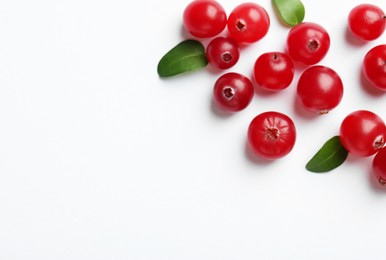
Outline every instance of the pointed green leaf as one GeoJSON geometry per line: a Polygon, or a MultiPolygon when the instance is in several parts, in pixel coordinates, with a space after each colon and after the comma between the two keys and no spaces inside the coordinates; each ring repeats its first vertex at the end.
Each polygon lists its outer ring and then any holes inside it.
{"type": "Polygon", "coordinates": [[[184,72],[193,71],[200,69],[206,66],[208,63],[206,56],[204,47],[199,41],[193,40],[185,40],[180,43],[174,47],[162,57],[158,64],[157,71],[160,77],[168,77],[176,75],[184,72]]]}
{"type": "Polygon", "coordinates": [[[347,150],[343,146],[340,140],[339,136],[334,136],[325,143],[320,149],[311,159],[307,164],[306,167],[307,170],[312,172],[319,173],[327,172],[336,168],[342,164],[346,159],[348,155],[347,150]]]}
{"type": "Polygon", "coordinates": [[[294,26],[302,22],[304,18],[305,14],[305,9],[303,3],[299,0],[273,0],[274,5],[282,21],[289,25],[290,26],[294,26]]]}

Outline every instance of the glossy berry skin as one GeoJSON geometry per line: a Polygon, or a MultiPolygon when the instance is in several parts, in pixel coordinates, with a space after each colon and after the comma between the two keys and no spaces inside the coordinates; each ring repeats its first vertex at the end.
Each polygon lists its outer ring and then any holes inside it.
{"type": "Polygon", "coordinates": [[[315,23],[309,22],[302,22],[291,28],[287,36],[286,48],[289,55],[294,61],[302,63],[306,65],[313,65],[317,63],[323,59],[327,53],[329,49],[330,45],[330,38],[328,32],[320,25],[315,23]]]}
{"type": "Polygon", "coordinates": [[[386,137],[386,127],[383,120],[376,114],[370,111],[366,110],[359,110],[351,113],[345,117],[341,124],[340,129],[340,139],[342,144],[347,151],[359,157],[366,157],[375,154],[378,150],[384,146],[386,137]]]}
{"type": "Polygon", "coordinates": [[[373,173],[381,185],[386,185],[386,147],[383,147],[377,152],[373,159],[372,165],[372,169],[373,173]]]}
{"type": "Polygon", "coordinates": [[[386,18],[385,14],[381,8],[375,5],[369,4],[361,4],[354,7],[350,12],[348,18],[348,27],[351,33],[356,37],[362,40],[367,41],[371,41],[376,39],[380,37],[384,31],[386,26],[386,18]]]}
{"type": "Polygon", "coordinates": [[[382,44],[374,47],[368,51],[364,58],[363,62],[363,66],[362,66],[364,74],[367,80],[375,87],[383,91],[386,91],[386,44],[382,44]]]}
{"type": "Polygon", "coordinates": [[[214,67],[220,69],[226,69],[230,68],[236,64],[240,56],[239,47],[236,41],[235,42],[232,38],[218,37],[212,40],[208,45],[206,50],[206,54],[208,62],[214,67]]]}
{"type": "Polygon", "coordinates": [[[224,9],[217,1],[211,0],[195,0],[186,6],[183,15],[183,24],[186,30],[192,35],[198,38],[206,38],[213,37],[217,35],[223,31],[226,26],[227,18],[226,13],[224,9]]]}
{"type": "Polygon", "coordinates": [[[292,61],[287,54],[279,52],[267,52],[259,56],[255,62],[254,66],[253,75],[255,80],[258,85],[267,90],[273,91],[277,91],[282,90],[288,87],[292,81],[294,77],[294,65],[292,61]]]}
{"type": "Polygon", "coordinates": [[[321,114],[329,113],[328,112],[338,106],[343,96],[344,89],[342,81],[339,75],[332,69],[328,67],[320,65],[315,65],[306,69],[299,78],[297,88],[297,98],[306,110],[321,114]]]}
{"type": "Polygon", "coordinates": [[[272,160],[281,158],[288,154],[293,149],[296,139],[296,129],[292,120],[287,115],[273,111],[258,114],[251,122],[248,129],[248,144],[252,151],[260,158],[268,160],[272,160]]]}
{"type": "Polygon", "coordinates": [[[268,14],[264,8],[256,3],[247,2],[239,5],[235,7],[229,16],[227,23],[227,26],[230,36],[234,39],[240,44],[251,44],[258,41],[264,37],[267,33],[269,29],[270,25],[270,19],[268,14]]]}
{"type": "Polygon", "coordinates": [[[249,78],[241,74],[233,72],[230,72],[223,75],[218,78],[214,85],[213,94],[213,99],[216,105],[223,110],[229,112],[235,112],[240,111],[244,109],[248,106],[252,99],[254,94],[254,90],[253,85],[249,78]]]}

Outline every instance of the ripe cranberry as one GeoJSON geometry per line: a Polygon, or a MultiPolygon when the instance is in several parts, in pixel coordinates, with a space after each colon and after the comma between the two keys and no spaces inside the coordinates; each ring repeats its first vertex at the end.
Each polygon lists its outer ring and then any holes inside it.
{"type": "Polygon", "coordinates": [[[183,22],[184,26],[189,33],[196,37],[201,38],[206,38],[215,36],[222,32],[226,26],[227,18],[226,13],[224,9],[217,1],[211,0],[195,0],[186,6],[183,15],[183,22]]]}
{"type": "Polygon", "coordinates": [[[247,77],[243,75],[238,73],[231,72],[223,75],[215,82],[214,87],[213,94],[213,98],[218,107],[228,112],[236,112],[244,109],[248,106],[252,99],[254,94],[253,84],[247,77]]]}
{"type": "Polygon", "coordinates": [[[236,6],[229,16],[227,26],[230,36],[234,39],[240,44],[250,44],[258,41],[264,37],[267,33],[269,29],[270,25],[270,19],[268,14],[265,9],[261,6],[255,3],[247,2],[236,6]]]}
{"type": "Polygon", "coordinates": [[[267,90],[275,91],[282,90],[288,87],[292,81],[294,77],[294,65],[292,61],[287,54],[279,52],[268,52],[259,56],[256,61],[254,65],[254,69],[253,73],[255,81],[259,85],[263,88],[267,90]]]}
{"type": "Polygon", "coordinates": [[[386,44],[376,46],[369,50],[365,57],[363,61],[363,66],[362,66],[364,74],[367,79],[372,85],[381,90],[386,91],[386,44]]]}
{"type": "Polygon", "coordinates": [[[208,45],[206,51],[206,55],[209,63],[213,66],[220,69],[227,69],[235,65],[239,59],[240,54],[238,45],[236,41],[231,38],[217,37],[212,40],[208,45]]]}
{"type": "Polygon", "coordinates": [[[386,18],[385,14],[381,8],[375,5],[371,4],[361,4],[354,7],[350,12],[348,18],[348,27],[352,34],[358,38],[365,41],[369,41],[374,40],[380,37],[384,31],[386,26],[386,18]]]}
{"type": "Polygon", "coordinates": [[[373,159],[372,166],[373,173],[378,180],[378,182],[382,185],[386,185],[386,146],[385,146],[378,151],[373,159]]]}
{"type": "Polygon", "coordinates": [[[271,111],[262,113],[256,116],[251,122],[248,129],[248,144],[252,151],[258,156],[264,159],[271,160],[280,158],[288,154],[293,149],[296,138],[296,129],[292,120],[287,115],[277,112],[271,111]]]}
{"type": "Polygon", "coordinates": [[[310,22],[303,22],[291,28],[288,34],[287,39],[287,50],[290,57],[295,61],[300,62],[306,65],[312,65],[317,63],[323,59],[327,53],[329,49],[330,45],[330,39],[329,35],[325,29],[318,24],[310,22]]]}
{"type": "Polygon", "coordinates": [[[306,69],[301,75],[298,81],[297,90],[297,97],[301,104],[309,111],[324,114],[336,107],[340,102],[342,98],[343,94],[343,84],[341,79],[337,73],[332,69],[328,67],[319,65],[315,65],[306,69]]]}
{"type": "Polygon", "coordinates": [[[362,157],[370,156],[374,154],[381,148],[384,146],[386,137],[386,127],[384,122],[379,116],[374,113],[370,111],[364,110],[359,110],[351,113],[345,117],[341,124],[340,129],[340,139],[342,144],[347,151],[357,156],[362,157]]]}

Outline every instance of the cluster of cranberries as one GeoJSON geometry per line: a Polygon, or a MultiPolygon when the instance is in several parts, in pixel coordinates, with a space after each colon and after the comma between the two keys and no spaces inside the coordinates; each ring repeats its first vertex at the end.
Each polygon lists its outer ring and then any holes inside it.
{"type": "MultiPolygon", "coordinates": [[[[264,53],[256,59],[253,70],[253,79],[258,86],[270,91],[279,91],[288,87],[294,79],[294,68],[296,64],[302,64],[306,67],[298,79],[296,94],[298,100],[306,110],[317,113],[324,114],[338,106],[342,98],[344,89],[342,81],[337,72],[327,66],[317,65],[326,55],[330,46],[330,38],[328,33],[321,25],[311,22],[301,22],[290,29],[287,36],[285,52],[276,51],[264,53]]],[[[205,49],[208,62],[215,68],[223,70],[231,68],[238,62],[240,55],[240,46],[255,43],[266,35],[270,26],[270,18],[265,9],[259,4],[248,2],[236,6],[228,17],[222,5],[213,0],[194,0],[185,9],[183,15],[184,28],[192,35],[198,38],[212,38],[205,49]],[[226,29],[228,33],[227,37],[217,36],[226,29]]],[[[348,151],[359,156],[368,156],[377,153],[374,160],[374,170],[378,177],[386,180],[386,148],[384,148],[386,135],[386,127],[383,121],[376,115],[369,111],[356,111],[346,117],[341,126],[340,134],[341,142],[348,151]]],[[[277,112],[269,111],[256,116],[251,122],[248,129],[248,143],[251,149],[256,155],[265,159],[276,159],[284,156],[290,152],[295,144],[296,132],[294,123],[287,115],[277,112]]],[[[236,112],[245,109],[250,103],[254,95],[254,88],[250,78],[235,72],[228,72],[219,77],[214,85],[213,96],[214,101],[219,108],[229,112],[236,112]]],[[[353,8],[348,17],[348,27],[354,36],[365,41],[373,40],[379,37],[385,29],[386,23],[386,16],[380,8],[369,4],[362,4],[353,8]]],[[[386,44],[375,47],[368,52],[363,61],[363,69],[365,77],[377,88],[386,91],[386,44]]]]}

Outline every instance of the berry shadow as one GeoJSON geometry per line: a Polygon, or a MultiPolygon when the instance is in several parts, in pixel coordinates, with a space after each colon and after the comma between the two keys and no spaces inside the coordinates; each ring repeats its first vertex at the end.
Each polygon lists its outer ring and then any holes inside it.
{"type": "Polygon", "coordinates": [[[181,41],[191,39],[191,40],[195,40],[201,42],[205,48],[207,48],[206,47],[210,41],[210,38],[199,38],[194,36],[188,32],[185,28],[183,24],[181,24],[180,29],[180,33],[181,41]]]}
{"type": "MultiPolygon", "coordinates": [[[[309,65],[302,63],[298,61],[293,61],[294,65],[295,71],[296,74],[300,75],[308,68],[312,66],[314,66],[318,64],[313,64],[309,65]]],[[[288,55],[289,55],[287,51],[286,53],[288,55]]]]}
{"type": "Polygon", "coordinates": [[[231,117],[236,113],[228,112],[223,110],[218,107],[213,99],[212,95],[210,98],[210,109],[213,114],[217,117],[219,118],[226,119],[231,117]]]}
{"type": "MultiPolygon", "coordinates": [[[[181,79],[185,79],[183,80],[187,81],[185,80],[190,78],[188,77],[196,77],[196,75],[203,72],[204,71],[188,71],[181,73],[171,76],[166,77],[162,77],[158,75],[158,77],[161,81],[174,82],[181,82],[181,79]]],[[[181,89],[181,84],[179,84],[175,86],[181,89]]],[[[168,88],[172,88],[173,85],[167,85],[168,88]]]]}
{"type": "Polygon", "coordinates": [[[358,38],[351,33],[347,25],[344,36],[345,34],[345,39],[347,43],[353,46],[358,47],[362,47],[366,45],[367,43],[367,42],[358,38]]]}
{"type": "Polygon", "coordinates": [[[311,121],[311,120],[315,120],[321,116],[323,116],[323,115],[313,112],[307,111],[296,97],[295,95],[293,102],[293,111],[295,115],[299,118],[311,121]]]}
{"type": "Polygon", "coordinates": [[[208,64],[205,69],[209,74],[219,77],[224,74],[229,72],[230,71],[220,69],[213,66],[209,63],[208,64]]]}
{"type": "Polygon", "coordinates": [[[362,88],[365,92],[367,94],[373,97],[379,97],[384,96],[386,92],[383,91],[373,86],[367,79],[361,67],[359,68],[360,72],[358,73],[359,75],[359,81],[362,87],[362,88]]]}
{"type": "Polygon", "coordinates": [[[258,84],[254,78],[253,72],[251,72],[249,76],[249,78],[250,78],[254,88],[254,91],[255,95],[268,98],[274,96],[278,95],[280,91],[270,91],[265,89],[258,84]]]}
{"type": "Polygon", "coordinates": [[[180,36],[183,40],[184,39],[195,38],[187,32],[183,24],[181,24],[180,29],[180,36]]]}
{"type": "Polygon", "coordinates": [[[275,160],[266,160],[255,155],[254,153],[249,146],[247,141],[246,140],[244,147],[244,153],[247,160],[253,164],[261,166],[268,166],[273,164],[275,160]]]}
{"type": "Polygon", "coordinates": [[[348,165],[350,165],[350,167],[358,167],[362,169],[366,169],[361,173],[367,174],[366,175],[368,181],[368,184],[372,190],[378,194],[385,194],[386,196],[386,185],[382,186],[374,175],[372,171],[372,158],[368,157],[361,157],[350,154],[349,154],[345,162],[344,163],[348,165]]]}

